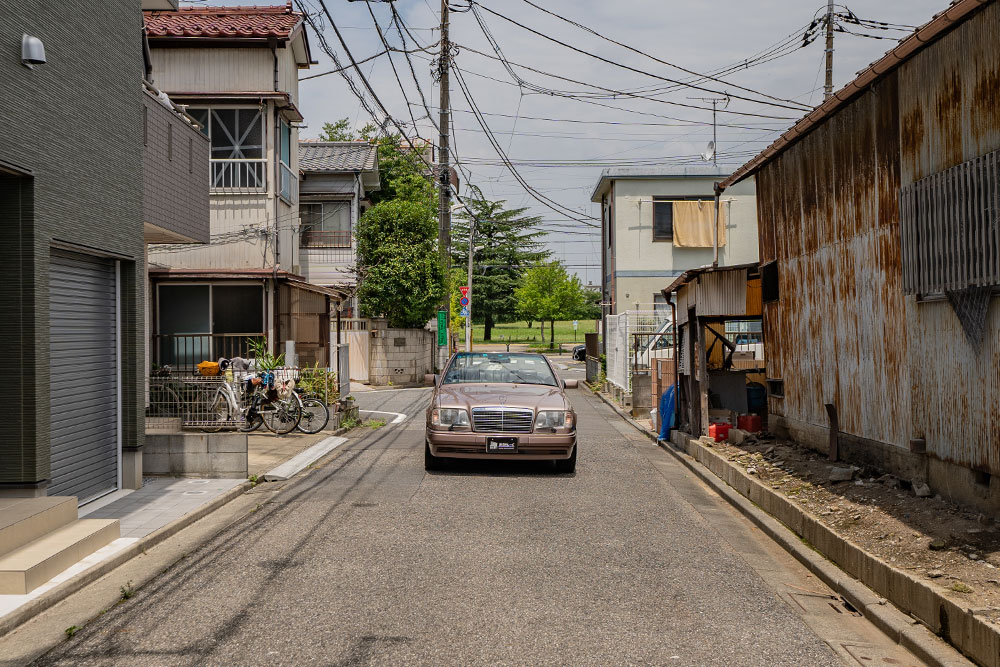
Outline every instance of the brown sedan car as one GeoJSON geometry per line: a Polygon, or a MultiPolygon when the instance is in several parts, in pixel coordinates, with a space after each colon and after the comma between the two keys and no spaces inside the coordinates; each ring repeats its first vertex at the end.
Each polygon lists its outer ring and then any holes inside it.
{"type": "Polygon", "coordinates": [[[555,460],[557,472],[574,472],[576,463],[576,415],[563,390],[576,387],[577,380],[562,381],[546,357],[538,353],[459,353],[453,356],[442,376],[437,379],[426,418],[425,469],[436,470],[444,458],[462,458],[516,460],[555,460]]]}

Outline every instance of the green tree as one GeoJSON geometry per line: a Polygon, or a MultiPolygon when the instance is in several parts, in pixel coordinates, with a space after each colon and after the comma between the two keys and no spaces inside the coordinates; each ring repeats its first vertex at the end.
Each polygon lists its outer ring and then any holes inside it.
{"type": "Polygon", "coordinates": [[[437,224],[431,208],[421,201],[398,200],[380,202],[364,213],[357,226],[356,233],[359,285],[357,292],[362,312],[369,316],[383,316],[388,318],[390,326],[403,328],[422,327],[432,316],[446,293],[446,273],[439,253],[437,241],[437,224]]]}
{"type": "Polygon", "coordinates": [[[348,118],[343,118],[333,123],[327,122],[323,124],[320,139],[327,142],[340,141],[354,141],[358,139],[357,133],[350,128],[350,122],[348,118]]]}
{"type": "Polygon", "coordinates": [[[559,261],[555,261],[536,266],[527,271],[523,283],[515,292],[519,312],[526,318],[536,319],[541,322],[542,338],[544,342],[544,321],[550,322],[550,348],[554,341],[554,324],[556,320],[571,319],[581,311],[585,301],[585,291],[578,277],[569,275],[559,261]]]}
{"type": "MultiPolygon", "coordinates": [[[[472,209],[475,220],[475,228],[473,260],[472,315],[474,322],[484,323],[484,340],[491,340],[492,330],[496,323],[514,320],[517,313],[516,289],[521,283],[528,268],[550,256],[539,240],[545,233],[537,228],[542,219],[524,215],[526,208],[504,209],[505,202],[484,200],[477,188],[478,198],[465,198],[465,203],[472,209]]],[[[472,217],[464,211],[453,218],[452,231],[452,263],[454,267],[468,267],[468,241],[472,217]]],[[[466,284],[467,271],[460,284],[466,284]]]]}

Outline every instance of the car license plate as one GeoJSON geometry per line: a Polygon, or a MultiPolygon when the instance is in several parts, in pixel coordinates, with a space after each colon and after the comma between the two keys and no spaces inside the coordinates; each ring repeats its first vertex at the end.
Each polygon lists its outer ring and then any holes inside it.
{"type": "Polygon", "coordinates": [[[517,438],[487,438],[487,451],[490,453],[517,453],[517,438]]]}

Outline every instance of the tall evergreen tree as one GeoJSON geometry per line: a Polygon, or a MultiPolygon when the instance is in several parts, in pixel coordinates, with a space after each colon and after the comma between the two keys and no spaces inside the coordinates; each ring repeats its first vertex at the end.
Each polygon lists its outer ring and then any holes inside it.
{"type": "MultiPolygon", "coordinates": [[[[545,260],[551,254],[544,249],[540,240],[546,233],[538,228],[542,218],[524,215],[526,208],[504,209],[505,201],[489,201],[475,188],[478,197],[463,199],[472,210],[476,219],[473,260],[472,313],[474,322],[484,324],[484,340],[491,340],[492,330],[495,324],[516,319],[517,301],[514,294],[528,268],[545,260]]],[[[452,218],[452,264],[456,269],[467,266],[470,217],[467,212],[462,211],[452,218]]]]}

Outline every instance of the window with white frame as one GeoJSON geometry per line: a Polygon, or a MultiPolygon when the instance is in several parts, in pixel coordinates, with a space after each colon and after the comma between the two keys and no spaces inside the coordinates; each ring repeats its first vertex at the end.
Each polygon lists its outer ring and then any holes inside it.
{"type": "Polygon", "coordinates": [[[280,123],[279,149],[280,179],[279,195],[289,203],[296,203],[298,196],[298,181],[297,176],[291,168],[291,156],[292,134],[290,125],[282,119],[280,123]]]}
{"type": "Polygon", "coordinates": [[[189,109],[188,113],[202,125],[202,130],[210,139],[211,155],[210,185],[213,190],[242,190],[262,192],[267,188],[265,115],[260,107],[244,108],[230,108],[210,107],[189,109]]]}
{"type": "Polygon", "coordinates": [[[328,202],[302,203],[299,208],[301,220],[301,247],[330,248],[351,248],[351,202],[346,202],[326,201],[328,202]]]}

